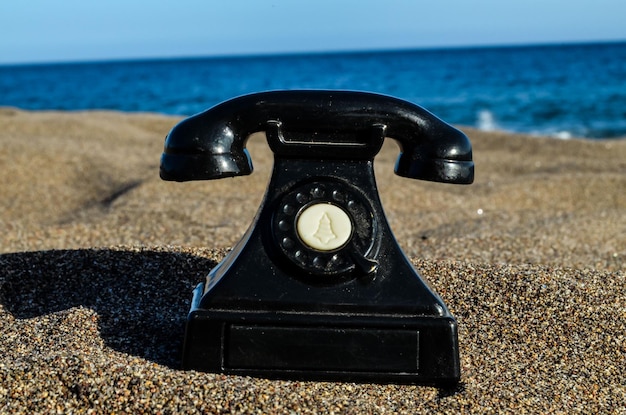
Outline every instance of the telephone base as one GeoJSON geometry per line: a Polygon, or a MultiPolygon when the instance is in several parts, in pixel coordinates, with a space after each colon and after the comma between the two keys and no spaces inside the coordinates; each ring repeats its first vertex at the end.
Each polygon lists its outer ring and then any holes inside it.
{"type": "Polygon", "coordinates": [[[398,313],[382,314],[360,309],[358,313],[310,313],[291,310],[269,311],[230,309],[202,309],[199,305],[205,284],[200,284],[195,290],[186,330],[182,366],[186,369],[210,372],[284,379],[348,381],[383,383],[414,383],[450,387],[459,381],[460,371],[456,322],[451,315],[437,316],[415,316],[398,313]]]}

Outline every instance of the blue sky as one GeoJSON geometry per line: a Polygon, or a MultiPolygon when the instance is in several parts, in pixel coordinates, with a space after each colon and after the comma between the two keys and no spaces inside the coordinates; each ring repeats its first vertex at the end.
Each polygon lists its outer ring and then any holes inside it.
{"type": "Polygon", "coordinates": [[[428,1],[406,0],[222,0],[103,0],[2,0],[0,7],[0,63],[71,61],[163,57],[380,49],[570,42],[612,40],[626,40],[626,1],[622,0],[448,0],[428,1]]]}

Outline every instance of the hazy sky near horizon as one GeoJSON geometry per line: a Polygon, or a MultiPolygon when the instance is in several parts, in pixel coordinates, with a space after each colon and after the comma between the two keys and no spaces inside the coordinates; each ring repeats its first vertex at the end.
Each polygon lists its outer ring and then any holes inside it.
{"type": "Polygon", "coordinates": [[[105,1],[69,0],[54,2],[47,0],[4,0],[0,6],[0,63],[49,62],[166,57],[228,55],[410,48],[576,42],[614,40],[626,40],[626,0],[527,0],[523,1],[481,0],[450,0],[428,1],[406,0],[169,0],[152,1],[140,0],[109,0],[105,1]]]}

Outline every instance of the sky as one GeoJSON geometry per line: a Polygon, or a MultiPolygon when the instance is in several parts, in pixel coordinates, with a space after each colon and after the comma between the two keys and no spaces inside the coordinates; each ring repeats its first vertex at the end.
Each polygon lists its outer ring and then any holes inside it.
{"type": "Polygon", "coordinates": [[[616,0],[325,0],[58,0],[2,0],[0,6],[0,64],[206,56],[447,47],[626,40],[626,0],[616,0]]]}

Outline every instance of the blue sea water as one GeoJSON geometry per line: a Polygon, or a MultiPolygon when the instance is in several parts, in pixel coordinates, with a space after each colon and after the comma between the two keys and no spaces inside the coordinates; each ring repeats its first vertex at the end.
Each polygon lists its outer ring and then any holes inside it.
{"type": "Polygon", "coordinates": [[[613,43],[536,46],[387,51],[269,56],[174,59],[0,66],[0,106],[11,106],[26,109],[50,109],[69,110],[104,109],[186,115],[196,113],[234,96],[264,90],[310,88],[367,90],[396,96],[423,106],[450,123],[476,127],[486,130],[502,130],[560,137],[613,138],[626,137],[626,43],[613,43]]]}

